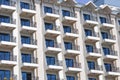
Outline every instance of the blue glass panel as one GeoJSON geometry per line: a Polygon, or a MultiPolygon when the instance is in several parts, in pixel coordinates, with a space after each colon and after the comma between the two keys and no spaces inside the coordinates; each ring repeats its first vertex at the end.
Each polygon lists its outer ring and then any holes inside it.
{"type": "Polygon", "coordinates": [[[73,67],[74,65],[73,59],[65,59],[66,63],[66,66],[69,67],[73,67]]]}
{"type": "Polygon", "coordinates": [[[72,49],[72,43],[70,42],[64,42],[65,48],[66,49],[72,49]]]}
{"type": "Polygon", "coordinates": [[[91,45],[86,45],[87,52],[93,52],[93,46],[91,45]]]}
{"type": "Polygon", "coordinates": [[[88,68],[91,69],[95,69],[95,63],[91,61],[86,62],[88,63],[88,68]]]}
{"type": "Polygon", "coordinates": [[[52,40],[46,39],[46,47],[54,47],[54,40],[52,40]]]}
{"type": "Polygon", "coordinates": [[[31,54],[23,54],[22,52],[22,62],[32,63],[31,62],[31,54]]]}
{"type": "Polygon", "coordinates": [[[89,78],[89,80],[96,80],[96,78],[89,78]]]}
{"type": "Polygon", "coordinates": [[[88,14],[83,14],[84,18],[84,20],[90,20],[90,15],[88,14]]]}
{"type": "Polygon", "coordinates": [[[51,23],[45,23],[45,30],[49,30],[47,29],[52,30],[53,30],[53,24],[51,23]]]}
{"type": "Polygon", "coordinates": [[[55,65],[55,57],[46,56],[47,64],[48,65],[55,65]]]}
{"type": "Polygon", "coordinates": [[[4,80],[4,78],[7,78],[7,80],[10,80],[10,76],[11,74],[9,70],[0,70],[0,80],[4,80]]]}
{"type": "Polygon", "coordinates": [[[21,42],[26,44],[30,44],[31,42],[31,38],[27,36],[21,36],[21,42]]]}
{"type": "Polygon", "coordinates": [[[6,5],[10,5],[10,0],[0,0],[0,4],[6,5]]]}
{"type": "Polygon", "coordinates": [[[10,34],[2,33],[0,33],[0,41],[10,41],[10,34]]]}
{"type": "Polygon", "coordinates": [[[105,55],[110,55],[110,49],[108,48],[103,47],[103,51],[105,55]]]}
{"type": "Polygon", "coordinates": [[[120,20],[118,20],[118,24],[120,25],[120,20]]]}
{"type": "Polygon", "coordinates": [[[92,30],[85,29],[85,32],[86,36],[92,36],[92,30]]]}
{"type": "Polygon", "coordinates": [[[104,32],[101,32],[103,40],[104,39],[108,39],[108,33],[104,32]]]}
{"type": "Polygon", "coordinates": [[[32,78],[31,73],[27,72],[22,72],[22,80],[32,80],[32,78]]]}
{"type": "Polygon", "coordinates": [[[70,11],[64,10],[62,10],[63,17],[64,16],[70,16],[70,11]]]}
{"type": "Polygon", "coordinates": [[[64,30],[64,33],[69,32],[67,33],[71,33],[71,27],[69,26],[63,26],[64,30]]]}
{"type": "Polygon", "coordinates": [[[47,74],[47,80],[56,80],[56,75],[54,74],[47,74]]]}
{"type": "Polygon", "coordinates": [[[10,18],[11,17],[7,16],[0,15],[0,22],[10,23],[10,18]]]}
{"type": "Polygon", "coordinates": [[[30,20],[26,19],[21,19],[21,26],[30,26],[30,20]]]}
{"type": "Polygon", "coordinates": [[[49,7],[44,6],[44,12],[47,13],[52,13],[52,9],[53,8],[49,7]]]}
{"type": "Polygon", "coordinates": [[[73,76],[67,76],[67,80],[75,80],[75,77],[73,76]]]}
{"type": "Polygon", "coordinates": [[[29,3],[21,2],[20,3],[21,8],[28,9],[30,9],[30,7],[29,3]]]}
{"type": "Polygon", "coordinates": [[[107,63],[104,64],[105,66],[106,71],[112,71],[112,69],[111,64],[107,63]]]}
{"type": "Polygon", "coordinates": [[[100,17],[100,22],[103,23],[107,23],[107,22],[105,17],[100,17]]]}

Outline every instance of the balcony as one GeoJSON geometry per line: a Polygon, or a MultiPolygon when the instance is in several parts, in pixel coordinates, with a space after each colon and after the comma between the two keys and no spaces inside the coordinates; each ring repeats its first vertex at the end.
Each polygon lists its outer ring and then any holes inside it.
{"type": "Polygon", "coordinates": [[[11,19],[9,23],[5,22],[0,22],[0,29],[6,31],[11,31],[17,27],[16,24],[16,20],[12,18],[11,19]]]}
{"type": "Polygon", "coordinates": [[[90,16],[90,19],[85,19],[83,23],[83,26],[86,27],[94,27],[98,25],[99,24],[97,20],[97,17],[95,16],[90,16]]]}
{"type": "Polygon", "coordinates": [[[92,35],[86,35],[85,42],[92,43],[94,43],[100,40],[99,33],[97,33],[93,32],[92,35]]]}
{"type": "Polygon", "coordinates": [[[7,3],[9,4],[7,4],[6,5],[4,0],[1,0],[0,7],[0,12],[7,13],[8,14],[12,14],[16,9],[16,2],[11,0],[7,3]]]}
{"type": "Polygon", "coordinates": [[[109,34],[108,36],[103,38],[102,43],[104,44],[108,44],[106,45],[111,44],[115,44],[116,42],[116,37],[113,35],[109,34]]]}
{"type": "Polygon", "coordinates": [[[120,76],[120,68],[119,67],[115,67],[113,66],[112,65],[111,70],[106,70],[106,76],[120,76]]]}
{"type": "Polygon", "coordinates": [[[66,47],[65,54],[67,56],[75,56],[80,55],[80,46],[76,45],[73,45],[71,49],[67,49],[66,47]]]}
{"type": "Polygon", "coordinates": [[[68,16],[64,16],[63,14],[63,23],[67,23],[72,24],[76,22],[77,22],[77,16],[74,12],[70,12],[70,15],[68,16]]]}
{"type": "Polygon", "coordinates": [[[32,57],[31,56],[31,61],[29,62],[22,62],[22,68],[28,68],[26,69],[30,68],[28,69],[33,69],[38,67],[38,63],[37,65],[38,61],[38,58],[32,57]]]}
{"type": "Polygon", "coordinates": [[[22,41],[22,45],[21,49],[24,50],[34,50],[38,48],[37,44],[37,40],[33,39],[30,39],[30,43],[26,43],[29,42],[27,40],[23,43],[22,41]]]}
{"type": "MultiPolygon", "coordinates": [[[[9,58],[11,59],[3,60],[0,60],[0,66],[5,67],[7,66],[12,67],[16,65],[17,65],[17,56],[12,55],[11,54],[9,58]]],[[[5,55],[4,58],[5,59],[5,55]]]]}
{"type": "Polygon", "coordinates": [[[50,54],[56,55],[62,51],[61,46],[61,44],[56,42],[54,42],[54,46],[50,46],[50,42],[48,46],[46,46],[45,53],[50,54]]]}
{"type": "Polygon", "coordinates": [[[103,74],[104,72],[103,71],[103,67],[100,65],[96,65],[95,67],[90,69],[90,67],[88,73],[88,74],[99,75],[103,74]]]}
{"type": "Polygon", "coordinates": [[[101,25],[101,27],[100,28],[105,30],[108,29],[106,30],[112,29],[116,26],[112,23],[112,21],[108,19],[106,19],[106,22],[102,22],[101,25]]]}
{"type": "Polygon", "coordinates": [[[57,60],[54,65],[47,65],[47,66],[46,70],[49,71],[59,71],[63,69],[63,62],[58,60],[57,60]]]}
{"type": "Polygon", "coordinates": [[[74,62],[72,67],[67,66],[66,71],[68,73],[78,73],[82,71],[81,67],[81,63],[75,62],[74,62]]]}
{"type": "Polygon", "coordinates": [[[92,51],[87,51],[86,57],[89,58],[91,58],[96,59],[101,57],[102,56],[101,51],[100,49],[95,48],[94,47],[92,51]]]}
{"type": "MultiPolygon", "coordinates": [[[[1,80],[17,80],[17,75],[12,74],[12,76],[11,74],[9,78],[6,77],[10,75],[9,74],[5,74],[4,76],[0,77],[1,80]]],[[[3,75],[2,73],[1,75],[3,75]]]]}
{"type": "Polygon", "coordinates": [[[44,12],[44,14],[43,18],[46,20],[49,20],[52,21],[50,20],[54,21],[55,21],[55,20],[60,18],[59,11],[60,10],[52,9],[52,12],[44,12]]]}
{"type": "Polygon", "coordinates": [[[78,29],[71,28],[71,32],[64,32],[64,34],[63,38],[66,40],[73,40],[79,37],[78,30],[78,29]]]}
{"type": "Polygon", "coordinates": [[[61,34],[60,29],[60,27],[58,27],[55,25],[54,24],[52,29],[46,29],[45,32],[45,36],[48,37],[56,38],[57,36],[61,34]]]}
{"type": "Polygon", "coordinates": [[[25,8],[21,8],[20,16],[31,17],[35,15],[36,14],[35,7],[34,5],[29,5],[29,9],[25,8]]]}
{"type": "Polygon", "coordinates": [[[21,25],[21,31],[22,33],[26,33],[26,32],[30,34],[35,32],[36,30],[37,32],[36,23],[37,22],[31,22],[30,25],[31,26],[21,25]]]}
{"type": "Polygon", "coordinates": [[[6,37],[0,37],[1,38],[0,41],[0,45],[1,47],[10,48],[14,48],[16,45],[16,38],[12,36],[11,35],[9,40],[6,40],[6,37]]]}
{"type": "Polygon", "coordinates": [[[117,60],[118,58],[118,56],[117,51],[111,50],[110,50],[108,54],[104,53],[104,60],[109,61],[117,60]]]}

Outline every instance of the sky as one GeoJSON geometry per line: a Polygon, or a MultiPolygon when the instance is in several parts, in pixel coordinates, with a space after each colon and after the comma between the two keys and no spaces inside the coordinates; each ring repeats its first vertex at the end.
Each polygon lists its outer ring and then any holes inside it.
{"type": "Polygon", "coordinates": [[[77,2],[86,3],[91,0],[76,0],[77,2]]]}

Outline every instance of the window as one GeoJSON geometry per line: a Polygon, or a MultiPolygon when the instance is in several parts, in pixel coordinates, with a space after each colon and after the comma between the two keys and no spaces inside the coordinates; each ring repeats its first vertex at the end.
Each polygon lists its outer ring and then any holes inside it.
{"type": "Polygon", "coordinates": [[[93,46],[91,45],[86,45],[87,52],[93,52],[93,46]]]}
{"type": "Polygon", "coordinates": [[[84,18],[84,20],[90,20],[90,15],[88,14],[83,14],[84,18]]]}
{"type": "Polygon", "coordinates": [[[89,78],[89,80],[96,80],[96,78],[89,78]]]}
{"type": "Polygon", "coordinates": [[[22,44],[25,43],[26,44],[30,44],[31,42],[31,41],[30,37],[26,36],[21,36],[21,40],[22,44]]]}
{"type": "Polygon", "coordinates": [[[44,6],[44,12],[47,13],[52,13],[52,9],[53,8],[49,7],[44,6]]]}
{"type": "Polygon", "coordinates": [[[67,76],[67,80],[75,80],[75,77],[73,76],[67,76]]]}
{"type": "Polygon", "coordinates": [[[10,52],[2,51],[0,51],[0,60],[10,60],[10,52]]]}
{"type": "Polygon", "coordinates": [[[111,64],[107,63],[104,64],[105,66],[106,71],[112,71],[112,69],[111,64]]]}
{"type": "Polygon", "coordinates": [[[47,64],[48,65],[55,65],[55,57],[46,56],[47,64]]]}
{"type": "Polygon", "coordinates": [[[108,39],[108,33],[104,32],[101,32],[103,40],[104,39],[108,39]]]}
{"type": "Polygon", "coordinates": [[[0,33],[0,41],[10,41],[10,34],[4,33],[0,33]]]}
{"type": "Polygon", "coordinates": [[[10,18],[11,17],[7,16],[0,15],[0,22],[9,23],[10,23],[10,18]]]}
{"type": "Polygon", "coordinates": [[[47,80],[56,80],[56,75],[54,74],[47,74],[47,80]]]}
{"type": "Polygon", "coordinates": [[[74,65],[73,59],[65,59],[66,63],[66,66],[69,67],[73,67],[74,65]]]}
{"type": "Polygon", "coordinates": [[[105,17],[100,17],[100,22],[103,23],[107,23],[107,22],[105,17]]]}
{"type": "Polygon", "coordinates": [[[69,26],[63,26],[64,30],[64,33],[68,33],[66,32],[71,33],[71,27],[69,26]]]}
{"type": "Polygon", "coordinates": [[[49,30],[47,29],[52,30],[53,30],[53,24],[51,23],[45,23],[45,30],[49,30]]]}
{"type": "Polygon", "coordinates": [[[70,11],[64,10],[62,10],[63,17],[64,16],[70,16],[70,11]]]}
{"type": "Polygon", "coordinates": [[[22,72],[22,80],[32,80],[32,74],[29,72],[22,72]]]}
{"type": "Polygon", "coordinates": [[[9,70],[0,70],[0,80],[5,80],[5,78],[8,78],[6,80],[10,80],[10,78],[11,74],[9,70]]]}
{"type": "Polygon", "coordinates": [[[70,42],[64,42],[65,47],[66,51],[68,49],[72,49],[72,43],[70,42]]]}
{"type": "Polygon", "coordinates": [[[120,25],[120,20],[118,20],[118,24],[120,25]]]}
{"type": "Polygon", "coordinates": [[[92,36],[92,30],[86,29],[85,30],[85,35],[88,36],[92,36]]]}
{"type": "Polygon", "coordinates": [[[30,26],[30,20],[26,19],[21,19],[21,26],[30,26]]]}
{"type": "Polygon", "coordinates": [[[103,51],[105,55],[110,55],[110,49],[108,48],[103,47],[103,51]]]}
{"type": "Polygon", "coordinates": [[[91,69],[95,69],[95,62],[91,61],[86,62],[88,63],[88,68],[91,69]]]}
{"type": "Polygon", "coordinates": [[[22,62],[32,63],[31,62],[31,54],[26,54],[22,53],[22,62]]]}
{"type": "Polygon", "coordinates": [[[0,0],[0,4],[6,5],[10,5],[10,0],[0,0]]]}
{"type": "Polygon", "coordinates": [[[30,9],[30,7],[29,3],[21,2],[20,3],[21,8],[28,9],[30,9]]]}
{"type": "Polygon", "coordinates": [[[54,40],[46,39],[46,47],[54,47],[54,40]]]}

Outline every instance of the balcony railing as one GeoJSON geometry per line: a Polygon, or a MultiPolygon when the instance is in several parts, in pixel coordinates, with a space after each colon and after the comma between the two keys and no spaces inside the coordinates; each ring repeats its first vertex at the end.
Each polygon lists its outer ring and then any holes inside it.
{"type": "Polygon", "coordinates": [[[37,45],[37,40],[33,39],[32,40],[31,38],[29,43],[27,39],[24,39],[24,43],[23,41],[22,44],[26,44],[37,45]]]}
{"type": "MultiPolygon", "coordinates": [[[[62,66],[63,65],[63,61],[57,60],[56,59],[55,64],[52,65],[58,66],[62,66]]],[[[49,65],[51,64],[46,64],[49,65]]]]}
{"type": "Polygon", "coordinates": [[[77,68],[81,68],[81,63],[75,62],[71,63],[72,65],[73,66],[69,66],[65,65],[68,67],[77,68]]]}
{"type": "Polygon", "coordinates": [[[110,72],[108,71],[113,72],[120,72],[120,68],[118,67],[112,66],[110,70],[106,70],[106,72],[110,72]]]}
{"type": "MultiPolygon", "coordinates": [[[[77,14],[73,12],[70,12],[70,15],[66,17],[73,17],[77,18],[77,14]]],[[[65,15],[62,16],[65,17],[65,15]]]]}
{"type": "Polygon", "coordinates": [[[61,44],[56,42],[55,41],[53,45],[51,45],[50,41],[46,46],[47,47],[59,48],[61,48],[61,44]]]}
{"type": "Polygon", "coordinates": [[[16,1],[11,0],[7,3],[9,4],[5,4],[5,0],[1,0],[1,1],[0,5],[4,5],[13,6],[15,7],[16,3],[16,1]]]}
{"type": "Polygon", "coordinates": [[[46,30],[51,30],[60,31],[60,27],[59,27],[55,25],[54,24],[52,29],[46,28],[46,30]]]}
{"type": "Polygon", "coordinates": [[[118,55],[117,52],[118,51],[110,50],[108,54],[103,54],[106,55],[110,55],[117,56],[118,55]]]}
{"type": "Polygon", "coordinates": [[[91,51],[87,51],[87,53],[92,53],[90,52],[95,53],[96,53],[100,54],[101,52],[101,50],[97,48],[93,48],[93,50],[91,51]]]}
{"type": "MultiPolygon", "coordinates": [[[[113,24],[113,22],[110,18],[106,18],[106,22],[103,22],[104,23],[113,24]]],[[[102,22],[100,23],[102,24],[102,22]]]]}
{"type": "Polygon", "coordinates": [[[14,36],[10,36],[10,39],[6,38],[7,37],[0,36],[0,41],[4,41],[11,42],[16,42],[16,38],[14,36]]]}
{"type": "Polygon", "coordinates": [[[36,10],[36,9],[35,5],[29,4],[29,8],[22,8],[21,6],[21,9],[25,9],[32,10],[36,10]]]}
{"type": "Polygon", "coordinates": [[[71,28],[71,32],[63,32],[66,33],[71,33],[78,34],[78,29],[71,28]]]}
{"type": "Polygon", "coordinates": [[[113,35],[109,34],[108,37],[102,39],[110,39],[115,40],[116,39],[115,35],[113,35]]]}
{"type": "MultiPolygon", "coordinates": [[[[36,22],[30,22],[30,23],[29,27],[36,27],[36,22]]],[[[22,25],[21,23],[21,26],[25,26],[27,25],[22,25]]]]}
{"type": "Polygon", "coordinates": [[[94,68],[89,68],[89,70],[98,70],[102,71],[103,69],[104,68],[100,65],[95,65],[94,68]]]}
{"type": "Polygon", "coordinates": [[[8,59],[8,56],[0,56],[0,60],[4,60],[11,61],[17,61],[17,56],[11,55],[10,55],[8,59]],[[6,60],[6,58],[7,58],[7,59],[6,60]]]}
{"type": "Polygon", "coordinates": [[[66,48],[66,50],[77,50],[79,51],[80,50],[80,46],[78,45],[72,45],[72,48],[70,49],[71,48],[66,48]]]}
{"type": "MultiPolygon", "coordinates": [[[[16,24],[16,19],[10,18],[10,22],[8,22],[0,21],[1,24],[2,22],[5,23],[16,24]]],[[[0,15],[2,15],[1,13],[0,15]]]]}
{"type": "MultiPolygon", "coordinates": [[[[17,80],[17,75],[12,75],[12,77],[11,75],[9,79],[6,77],[4,77],[0,76],[0,80],[17,80]]],[[[8,76],[7,74],[6,76],[8,76]]]]}
{"type": "Polygon", "coordinates": [[[94,21],[98,21],[98,20],[97,16],[94,16],[90,15],[90,19],[84,19],[84,21],[89,20],[94,21]]]}
{"type": "Polygon", "coordinates": [[[39,80],[39,77],[33,76],[32,75],[32,80],[39,80]]]}
{"type": "Polygon", "coordinates": [[[59,10],[57,9],[53,9],[52,7],[52,12],[43,12],[46,13],[57,14],[59,15],[59,10]]]}
{"type": "Polygon", "coordinates": [[[99,37],[99,33],[93,32],[92,35],[85,35],[88,36],[99,37]]]}

